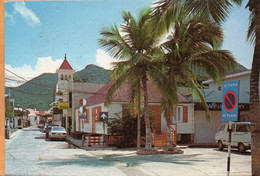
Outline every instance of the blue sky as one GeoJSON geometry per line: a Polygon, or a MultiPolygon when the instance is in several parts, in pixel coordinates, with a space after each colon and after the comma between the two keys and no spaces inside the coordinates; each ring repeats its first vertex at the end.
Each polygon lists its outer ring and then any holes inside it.
{"type": "MultiPolygon", "coordinates": [[[[54,72],[60,65],[64,57],[64,54],[67,53],[67,57],[74,70],[79,71],[89,64],[95,64],[107,68],[109,61],[113,60],[97,44],[97,39],[101,37],[99,34],[102,27],[112,24],[118,24],[122,23],[121,13],[122,9],[130,10],[133,14],[148,6],[154,1],[152,0],[90,0],[88,1],[77,1],[73,2],[69,1],[58,1],[32,2],[28,1],[24,2],[6,2],[5,7],[5,58],[6,68],[27,79],[37,76],[42,73],[47,72],[54,72]]],[[[223,25],[225,34],[223,49],[229,49],[233,54],[239,63],[250,69],[251,67],[253,52],[253,46],[246,42],[246,33],[248,26],[248,22],[249,10],[244,8],[245,4],[241,7],[236,7],[232,12],[227,20],[223,25]]]]}

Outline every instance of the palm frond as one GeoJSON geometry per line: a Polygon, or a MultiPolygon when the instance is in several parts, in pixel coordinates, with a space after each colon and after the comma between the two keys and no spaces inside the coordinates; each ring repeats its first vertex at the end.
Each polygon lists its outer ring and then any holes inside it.
{"type": "Polygon", "coordinates": [[[197,95],[205,109],[206,109],[206,116],[209,121],[213,120],[211,118],[211,113],[210,113],[205,99],[204,96],[200,90],[198,86],[199,85],[195,77],[185,77],[187,78],[187,82],[189,86],[193,92],[193,94],[196,96],[197,95]]]}
{"type": "Polygon", "coordinates": [[[187,0],[185,4],[185,8],[186,8],[188,12],[195,14],[201,17],[208,18],[210,18],[219,23],[225,20],[229,13],[232,7],[232,5],[230,1],[228,0],[203,0],[197,1],[191,0],[187,0]]]}
{"type": "Polygon", "coordinates": [[[252,9],[249,19],[249,26],[247,36],[247,40],[250,42],[248,43],[255,44],[256,39],[255,28],[255,24],[256,26],[255,21],[255,9],[252,9]]]}

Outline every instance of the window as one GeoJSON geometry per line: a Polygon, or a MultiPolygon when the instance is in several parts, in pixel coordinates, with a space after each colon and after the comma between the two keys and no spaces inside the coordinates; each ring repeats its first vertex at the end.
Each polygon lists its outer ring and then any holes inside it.
{"type": "Polygon", "coordinates": [[[173,123],[176,123],[183,122],[183,107],[179,106],[177,107],[176,108],[173,118],[173,123]]]}
{"type": "Polygon", "coordinates": [[[62,81],[64,78],[62,73],[61,78],[62,81]]]}
{"type": "Polygon", "coordinates": [[[237,124],[236,128],[236,132],[249,132],[250,130],[250,128],[248,124],[237,124]]]}
{"type": "Polygon", "coordinates": [[[99,116],[99,112],[101,112],[101,106],[96,107],[92,108],[92,119],[96,119],[95,120],[97,123],[100,122],[99,116]]]}
{"type": "Polygon", "coordinates": [[[225,127],[225,125],[222,125],[220,126],[218,131],[224,131],[225,127]]]}
{"type": "Polygon", "coordinates": [[[65,75],[65,80],[69,80],[67,78],[67,75],[65,75]]]}
{"type": "MultiPolygon", "coordinates": [[[[234,132],[235,126],[235,124],[232,124],[232,132],[234,132]]],[[[227,123],[227,133],[229,130],[229,125],[227,123]]]]}

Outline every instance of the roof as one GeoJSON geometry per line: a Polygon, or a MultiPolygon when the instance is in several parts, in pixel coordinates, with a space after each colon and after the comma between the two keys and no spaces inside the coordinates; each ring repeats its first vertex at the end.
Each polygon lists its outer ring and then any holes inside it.
{"type": "Polygon", "coordinates": [[[59,69],[62,69],[73,70],[71,66],[67,60],[66,57],[66,56],[65,54],[65,58],[59,69]]]}
{"type": "Polygon", "coordinates": [[[25,109],[28,111],[29,111],[28,117],[29,116],[37,116],[35,115],[39,112],[35,110],[37,109],[25,109]]]}
{"type": "MultiPolygon", "coordinates": [[[[228,79],[232,78],[239,77],[247,75],[250,75],[251,71],[252,70],[245,70],[247,71],[243,71],[231,74],[227,75],[226,75],[224,79],[228,79]]],[[[213,81],[213,79],[209,79],[209,80],[204,81],[201,83],[206,84],[214,82],[213,81]]]]}
{"type": "MultiPolygon", "coordinates": [[[[87,106],[96,105],[94,104],[104,103],[106,95],[113,83],[113,81],[108,82],[105,86],[98,90],[96,94],[87,99],[87,106]]],[[[153,82],[152,81],[148,81],[147,83],[148,93],[148,102],[151,103],[161,103],[161,100],[162,98],[160,93],[153,82]]],[[[124,84],[119,90],[117,90],[113,97],[112,103],[113,102],[129,102],[129,86],[128,84],[124,84]]],[[[188,102],[186,98],[180,94],[178,92],[178,102],[181,103],[186,103],[188,102]]]]}

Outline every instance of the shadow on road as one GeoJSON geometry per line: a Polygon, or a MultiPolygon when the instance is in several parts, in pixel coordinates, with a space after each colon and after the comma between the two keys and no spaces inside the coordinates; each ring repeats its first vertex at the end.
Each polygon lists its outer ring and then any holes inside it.
{"type": "MultiPolygon", "coordinates": [[[[206,160],[202,160],[197,158],[198,154],[190,155],[177,154],[163,155],[136,155],[134,151],[132,154],[124,155],[96,155],[92,156],[84,155],[76,155],[75,154],[76,158],[72,159],[41,161],[40,165],[46,165],[49,167],[57,167],[67,165],[74,165],[94,167],[108,167],[116,165],[123,165],[127,167],[132,166],[138,166],[145,163],[152,163],[156,162],[167,163],[182,165],[194,165],[194,162],[206,162],[206,160]]],[[[93,154],[95,153],[90,153],[93,154]]]]}
{"type": "MultiPolygon", "coordinates": [[[[233,154],[242,155],[251,155],[251,150],[247,151],[243,153],[240,152],[236,149],[231,149],[231,153],[233,154]]],[[[213,149],[216,151],[228,153],[228,149],[223,149],[222,151],[218,149],[213,149]]]]}

